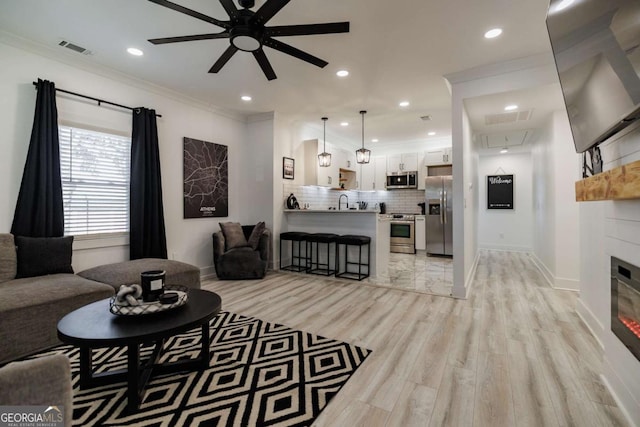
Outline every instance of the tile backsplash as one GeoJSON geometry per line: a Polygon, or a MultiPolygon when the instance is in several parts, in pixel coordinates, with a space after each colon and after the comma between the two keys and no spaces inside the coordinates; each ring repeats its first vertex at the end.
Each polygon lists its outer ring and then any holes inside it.
{"type": "Polygon", "coordinates": [[[421,209],[417,204],[425,201],[425,194],[424,190],[413,190],[409,189],[385,191],[368,192],[332,190],[324,187],[295,185],[287,183],[283,183],[283,190],[284,197],[282,201],[283,208],[286,208],[286,200],[292,192],[302,208],[308,203],[310,209],[327,209],[331,207],[337,208],[340,195],[346,194],[349,202],[349,206],[353,206],[359,201],[368,203],[367,209],[372,210],[378,210],[378,203],[382,202],[386,203],[386,213],[410,213],[419,214],[421,209]]]}

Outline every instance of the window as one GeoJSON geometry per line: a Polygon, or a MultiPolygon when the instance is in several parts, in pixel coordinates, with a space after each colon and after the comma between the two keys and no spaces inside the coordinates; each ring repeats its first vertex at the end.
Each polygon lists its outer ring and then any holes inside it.
{"type": "Polygon", "coordinates": [[[127,137],[65,126],[59,126],[61,169],[64,209],[64,226],[66,235],[91,235],[111,233],[127,233],[129,229],[129,203],[130,155],[131,139],[127,137]]]}

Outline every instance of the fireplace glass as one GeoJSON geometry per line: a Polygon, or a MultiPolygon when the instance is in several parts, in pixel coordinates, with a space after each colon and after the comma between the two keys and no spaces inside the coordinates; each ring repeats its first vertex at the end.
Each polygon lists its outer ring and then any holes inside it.
{"type": "Polygon", "coordinates": [[[611,261],[611,328],[614,333],[635,356],[640,361],[640,268],[612,256],[611,261]]]}

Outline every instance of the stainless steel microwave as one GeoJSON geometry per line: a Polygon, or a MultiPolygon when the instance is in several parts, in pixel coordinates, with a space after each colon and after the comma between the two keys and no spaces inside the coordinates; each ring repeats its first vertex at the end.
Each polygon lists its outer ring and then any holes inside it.
{"type": "Polygon", "coordinates": [[[386,190],[397,189],[413,189],[417,188],[417,179],[418,171],[410,171],[408,172],[403,172],[395,174],[387,175],[386,180],[386,190]]]}

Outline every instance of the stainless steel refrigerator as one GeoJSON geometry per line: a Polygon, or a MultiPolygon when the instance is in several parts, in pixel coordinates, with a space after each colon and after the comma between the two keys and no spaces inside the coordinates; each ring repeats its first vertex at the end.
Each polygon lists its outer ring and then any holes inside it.
{"type": "Polygon", "coordinates": [[[430,176],[426,178],[425,188],[426,202],[426,248],[427,254],[442,255],[453,255],[452,220],[452,206],[453,202],[452,197],[452,176],[430,176]]]}

